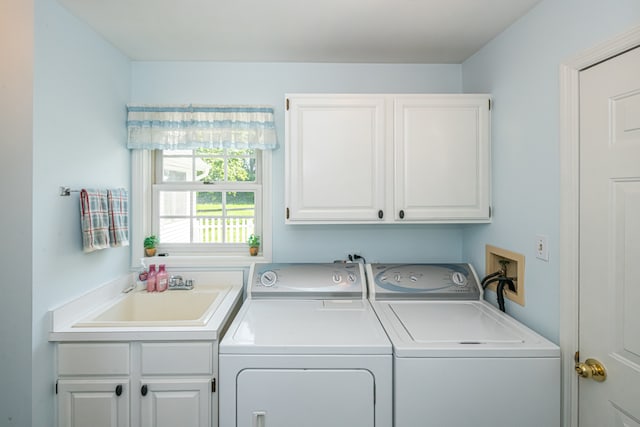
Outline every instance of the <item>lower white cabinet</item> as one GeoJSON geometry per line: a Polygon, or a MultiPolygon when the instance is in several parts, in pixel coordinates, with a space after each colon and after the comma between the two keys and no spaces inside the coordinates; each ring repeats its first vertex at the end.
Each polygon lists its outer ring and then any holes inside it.
{"type": "Polygon", "coordinates": [[[56,387],[58,398],[58,427],[64,427],[166,427],[217,427],[217,395],[216,391],[217,351],[217,342],[185,342],[79,343],[58,343],[58,379],[56,387]]]}
{"type": "Polygon", "coordinates": [[[140,384],[144,394],[140,399],[140,423],[142,427],[198,427],[211,425],[211,390],[212,386],[211,379],[206,378],[182,379],[154,379],[142,379],[140,384]]]}
{"type": "Polygon", "coordinates": [[[124,427],[129,426],[129,378],[97,378],[75,379],[60,379],[57,384],[58,402],[58,427],[67,427],[89,426],[94,427],[124,427]]]}

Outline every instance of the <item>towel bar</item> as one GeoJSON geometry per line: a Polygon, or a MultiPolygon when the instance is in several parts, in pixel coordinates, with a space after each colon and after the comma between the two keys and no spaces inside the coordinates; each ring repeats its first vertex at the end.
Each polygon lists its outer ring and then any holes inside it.
{"type": "Polygon", "coordinates": [[[71,196],[69,195],[73,192],[80,192],[80,190],[71,190],[70,187],[62,186],[60,186],[59,189],[59,195],[62,196],[71,196]]]}

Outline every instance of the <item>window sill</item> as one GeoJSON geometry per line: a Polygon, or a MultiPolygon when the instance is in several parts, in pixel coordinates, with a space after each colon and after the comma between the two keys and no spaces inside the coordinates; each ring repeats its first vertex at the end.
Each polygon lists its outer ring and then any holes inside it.
{"type": "Polygon", "coordinates": [[[193,268],[204,269],[209,268],[213,269],[233,267],[242,268],[247,268],[256,262],[270,262],[271,259],[261,254],[257,256],[227,255],[229,256],[219,255],[214,256],[206,255],[171,255],[165,256],[143,257],[145,265],[156,264],[165,264],[168,268],[193,268]]]}

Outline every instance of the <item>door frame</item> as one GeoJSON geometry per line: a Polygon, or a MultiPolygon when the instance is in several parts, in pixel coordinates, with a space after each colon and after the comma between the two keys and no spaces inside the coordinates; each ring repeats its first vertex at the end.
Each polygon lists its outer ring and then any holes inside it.
{"type": "Polygon", "coordinates": [[[578,350],[579,326],[579,169],[579,75],[580,71],[640,45],[640,25],[616,37],[569,58],[560,64],[560,235],[560,344],[562,355],[562,425],[566,427],[578,427],[578,378],[574,371],[574,353],[578,350]]]}

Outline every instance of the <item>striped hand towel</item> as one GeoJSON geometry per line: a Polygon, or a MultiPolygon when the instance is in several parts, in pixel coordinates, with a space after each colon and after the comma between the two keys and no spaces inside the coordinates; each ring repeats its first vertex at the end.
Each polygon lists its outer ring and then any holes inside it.
{"type": "Polygon", "coordinates": [[[94,189],[82,189],[80,193],[81,209],[81,221],[84,252],[91,252],[109,247],[109,225],[108,206],[107,191],[94,189]]]}
{"type": "Polygon", "coordinates": [[[128,194],[126,189],[122,188],[112,189],[107,190],[108,204],[110,246],[114,247],[129,246],[128,216],[128,194]]]}

